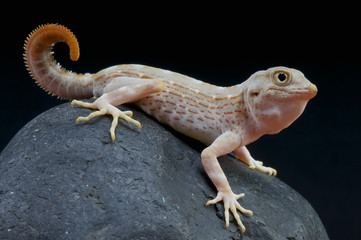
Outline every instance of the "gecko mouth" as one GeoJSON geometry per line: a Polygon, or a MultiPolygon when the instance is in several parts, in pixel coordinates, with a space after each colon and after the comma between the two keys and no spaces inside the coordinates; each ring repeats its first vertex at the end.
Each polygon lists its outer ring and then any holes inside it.
{"type": "Polygon", "coordinates": [[[291,98],[309,100],[315,97],[318,91],[317,87],[313,84],[309,83],[308,86],[304,87],[300,87],[288,88],[289,89],[283,88],[271,88],[267,91],[270,91],[276,96],[281,99],[286,99],[291,98]]]}

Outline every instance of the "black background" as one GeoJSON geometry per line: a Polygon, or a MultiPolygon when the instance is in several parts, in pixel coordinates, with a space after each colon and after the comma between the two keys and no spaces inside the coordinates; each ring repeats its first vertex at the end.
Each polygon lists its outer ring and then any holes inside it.
{"type": "Polygon", "coordinates": [[[40,24],[57,23],[65,25],[75,33],[80,43],[81,56],[78,62],[70,62],[66,44],[57,44],[54,49],[57,61],[67,68],[80,73],[90,72],[94,73],[106,67],[119,64],[130,63],[144,64],[185,74],[209,83],[225,86],[230,86],[245,81],[253,72],[281,65],[301,70],[311,82],[317,85],[319,92],[316,98],[312,99],[299,119],[288,128],[276,135],[263,137],[249,146],[250,153],[257,159],[278,170],[278,177],[302,194],[313,206],[322,220],[331,239],[361,239],[360,219],[361,209],[361,161],[360,157],[361,89],[361,51],[360,18],[357,12],[358,6],[331,5],[317,6],[293,3],[289,6],[259,3],[245,6],[241,5],[218,4],[173,3],[153,4],[116,2],[108,3],[97,2],[94,6],[76,8],[68,3],[59,3],[48,6],[27,3],[7,7],[8,13],[4,9],[1,18],[0,86],[1,90],[1,134],[0,149],[3,149],[20,128],[43,111],[64,102],[49,96],[35,85],[25,69],[22,57],[24,40],[29,33],[40,24]]]}

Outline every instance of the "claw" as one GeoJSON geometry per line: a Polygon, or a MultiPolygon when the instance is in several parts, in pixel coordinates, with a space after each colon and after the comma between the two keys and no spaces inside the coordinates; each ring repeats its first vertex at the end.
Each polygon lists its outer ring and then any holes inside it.
{"type": "Polygon", "coordinates": [[[207,206],[211,204],[215,204],[220,201],[222,200],[222,195],[221,197],[220,193],[218,193],[216,198],[212,199],[214,200],[210,200],[206,203],[206,207],[207,206]]]}
{"type": "Polygon", "coordinates": [[[115,139],[115,129],[118,123],[118,116],[117,116],[113,114],[113,119],[112,124],[110,129],[111,137],[111,138],[114,143],[115,139]]]}
{"type": "Polygon", "coordinates": [[[226,228],[230,227],[229,226],[229,206],[226,206],[226,203],[224,206],[225,209],[224,212],[226,224],[226,228]]]}
{"type": "Polygon", "coordinates": [[[243,193],[241,194],[235,195],[236,199],[237,200],[244,197],[246,195],[243,193]]]}
{"type": "Polygon", "coordinates": [[[133,115],[133,112],[131,111],[123,111],[124,114],[130,117],[134,116],[133,115]]]}
{"type": "Polygon", "coordinates": [[[94,103],[90,103],[76,100],[73,100],[71,103],[72,108],[74,105],[78,105],[83,107],[86,108],[94,109],[98,109],[98,108],[94,103]]]}
{"type": "Polygon", "coordinates": [[[76,122],[83,121],[87,121],[97,116],[104,115],[106,114],[106,111],[104,110],[99,110],[101,111],[97,111],[90,114],[86,117],[78,117],[76,120],[76,122]]]}
{"type": "MultiPolygon", "coordinates": [[[[244,231],[245,233],[245,227],[240,219],[240,218],[237,212],[237,208],[234,206],[232,206],[231,209],[231,211],[233,215],[236,220],[238,225],[241,227],[243,233],[244,231]]],[[[228,213],[228,210],[227,211],[228,213]]]]}

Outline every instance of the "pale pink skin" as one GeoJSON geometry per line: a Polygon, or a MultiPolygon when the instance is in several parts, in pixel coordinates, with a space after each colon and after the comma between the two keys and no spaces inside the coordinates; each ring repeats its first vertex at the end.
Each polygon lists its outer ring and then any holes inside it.
{"type": "Polygon", "coordinates": [[[243,83],[230,87],[221,87],[205,83],[190,77],[162,69],[139,65],[119,65],[107,68],[95,74],[76,74],[63,69],[56,63],[51,55],[51,45],[58,41],[65,41],[70,47],[72,60],[76,60],[79,56],[78,44],[73,34],[67,29],[59,25],[45,25],[32,32],[26,42],[25,62],[30,72],[40,86],[49,92],[62,98],[77,99],[97,97],[96,101],[90,103],[73,100],[72,105],[76,104],[81,106],[98,110],[87,117],[79,117],[77,121],[88,120],[96,116],[108,114],[114,116],[110,131],[112,140],[115,140],[115,131],[119,117],[141,128],[140,123],[132,118],[132,111],[121,111],[114,106],[132,102],[157,119],[161,122],[169,125],[181,133],[206,143],[210,144],[201,154],[202,163],[208,175],[218,190],[217,197],[205,205],[214,204],[219,201],[224,201],[226,226],[229,227],[229,209],[244,233],[245,228],[236,210],[252,215],[252,211],[244,209],[237,200],[245,194],[234,194],[218,162],[217,157],[233,152],[245,163],[251,168],[273,175],[277,174],[276,170],[263,166],[263,163],[254,159],[245,146],[265,134],[275,134],[287,127],[301,115],[308,101],[316,95],[317,91],[316,86],[309,82],[300,71],[284,67],[276,67],[263,71],[258,71],[243,83]]]}

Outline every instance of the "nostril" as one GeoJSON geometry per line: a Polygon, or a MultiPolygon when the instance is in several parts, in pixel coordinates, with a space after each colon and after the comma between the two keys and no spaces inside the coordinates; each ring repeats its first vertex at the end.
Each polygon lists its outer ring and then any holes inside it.
{"type": "Polygon", "coordinates": [[[312,93],[316,95],[318,91],[317,87],[313,84],[309,84],[309,91],[312,93]]]}

